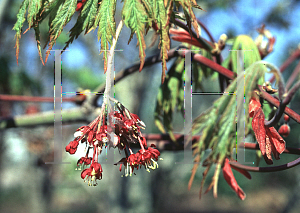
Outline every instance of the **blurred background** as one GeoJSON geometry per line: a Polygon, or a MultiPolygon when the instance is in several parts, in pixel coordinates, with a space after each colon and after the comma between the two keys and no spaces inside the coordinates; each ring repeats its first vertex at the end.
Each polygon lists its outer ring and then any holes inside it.
{"type": "MultiPolygon", "coordinates": [[[[96,187],[88,187],[80,177],[80,171],[76,170],[77,159],[83,155],[79,152],[72,156],[63,151],[63,161],[71,164],[47,165],[43,163],[53,161],[53,124],[26,128],[0,128],[0,212],[38,212],[72,213],[89,212],[188,212],[298,212],[300,205],[300,171],[298,167],[275,173],[252,173],[252,180],[248,180],[239,174],[234,172],[237,181],[248,197],[242,202],[227,184],[221,174],[218,186],[218,198],[214,199],[211,191],[199,200],[199,192],[203,169],[199,167],[191,191],[187,190],[192,164],[174,164],[183,160],[183,151],[162,151],[158,169],[149,173],[144,170],[138,170],[135,176],[126,178],[122,177],[118,167],[110,164],[103,164],[103,178],[96,187]]],[[[266,27],[276,38],[274,51],[264,59],[279,67],[298,46],[300,31],[300,1],[296,0],[210,0],[212,1],[196,1],[206,12],[194,9],[196,16],[206,25],[216,41],[223,32],[231,38],[244,33],[255,39],[258,34],[256,30],[264,23],[266,27]]],[[[0,0],[0,94],[53,97],[54,71],[54,53],[49,58],[47,64],[43,66],[38,55],[33,29],[23,35],[20,41],[19,66],[16,62],[14,45],[15,45],[13,26],[16,20],[16,16],[22,0],[0,0]]],[[[65,97],[71,97],[70,92],[88,89],[92,91],[105,82],[102,57],[99,53],[100,46],[95,31],[86,35],[82,35],[70,45],[69,50],[62,55],[62,88],[65,97]]],[[[133,113],[138,114],[147,126],[143,133],[160,133],[154,124],[153,114],[161,78],[161,64],[157,63],[125,78],[115,85],[116,98],[133,113]]],[[[139,61],[135,35],[128,46],[130,30],[124,26],[116,49],[121,50],[115,54],[115,73],[139,61]]],[[[0,101],[0,110],[1,122],[15,116],[53,110],[53,102],[47,103],[0,101]]],[[[193,118],[209,107],[219,96],[193,96],[193,118]]],[[[78,127],[89,123],[77,121],[63,125],[62,150],[73,138],[73,134],[78,127]]],[[[286,139],[288,147],[300,147],[299,124],[290,120],[291,133],[286,139]]],[[[53,49],[62,49],[68,38],[68,32],[73,26],[78,15],[78,12],[58,39],[53,49]]],[[[178,113],[174,118],[174,129],[176,133],[183,133],[183,117],[178,113]]],[[[298,156],[284,153],[280,160],[273,163],[279,165],[295,160],[298,156]]],[[[203,83],[205,91],[218,91],[220,85],[216,82],[203,83]]],[[[47,38],[48,26],[46,22],[40,27],[42,47],[47,38]]],[[[300,114],[299,92],[290,105],[293,110],[300,114]]],[[[158,42],[152,47],[146,49],[146,57],[159,53],[158,42]]],[[[122,3],[118,0],[115,19],[117,24],[121,17],[122,3]]],[[[290,65],[284,73],[285,80],[298,64],[298,60],[290,65]]],[[[246,151],[246,161],[255,161],[255,151],[246,151]]],[[[71,102],[63,102],[62,109],[70,109],[78,106],[71,102]]],[[[151,42],[153,31],[149,31],[146,40],[147,48],[151,42]]],[[[214,169],[212,168],[204,188],[208,188],[214,169]]],[[[180,43],[171,40],[171,49],[180,43]]],[[[224,59],[228,54],[229,47],[223,51],[224,59]]],[[[100,159],[100,163],[106,160],[104,152],[100,159]]],[[[173,59],[168,62],[168,68],[175,61],[173,59]]],[[[202,31],[203,38],[209,39],[206,34],[202,31]]],[[[267,166],[262,161],[259,166],[267,166]]],[[[24,30],[29,26],[25,23],[24,30]]]]}

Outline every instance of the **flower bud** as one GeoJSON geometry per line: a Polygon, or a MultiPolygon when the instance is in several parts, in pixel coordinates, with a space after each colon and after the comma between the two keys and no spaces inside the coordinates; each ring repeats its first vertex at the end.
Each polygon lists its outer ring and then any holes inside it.
{"type": "Polygon", "coordinates": [[[284,118],[285,122],[288,122],[290,118],[289,117],[288,115],[284,114],[284,118]]]}
{"type": "Polygon", "coordinates": [[[289,125],[285,124],[284,124],[279,128],[278,133],[280,134],[284,137],[287,137],[289,135],[290,131],[290,129],[289,125]]]}

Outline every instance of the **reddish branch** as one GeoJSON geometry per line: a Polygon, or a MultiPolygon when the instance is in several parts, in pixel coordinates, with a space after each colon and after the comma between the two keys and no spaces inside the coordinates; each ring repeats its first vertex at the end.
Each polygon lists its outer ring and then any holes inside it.
{"type": "MultiPolygon", "coordinates": [[[[280,103],[277,99],[273,97],[269,94],[263,90],[261,86],[259,86],[261,94],[261,97],[268,101],[269,103],[278,108],[279,108],[280,103]]],[[[285,111],[284,112],[297,122],[300,123],[300,115],[298,114],[294,111],[288,107],[285,107],[285,111]]]]}
{"type": "MultiPolygon", "coordinates": [[[[26,96],[8,95],[0,95],[0,100],[3,101],[14,101],[31,102],[54,102],[54,98],[52,97],[46,97],[30,96],[26,96]]],[[[85,98],[85,96],[81,95],[80,96],[70,97],[63,97],[62,100],[64,102],[72,102],[83,101],[85,98]]]]}
{"type": "Polygon", "coordinates": [[[249,171],[256,172],[272,172],[285,170],[291,168],[300,164],[300,157],[295,160],[286,164],[280,165],[280,166],[262,167],[254,167],[243,165],[239,163],[235,162],[230,162],[231,166],[242,169],[249,171]]]}
{"type": "MultiPolygon", "coordinates": [[[[283,64],[281,65],[280,70],[281,73],[296,59],[300,57],[300,50],[299,48],[295,50],[283,64]]],[[[272,78],[270,80],[271,83],[273,83],[275,79],[275,76],[272,76],[272,78]]]]}
{"type": "MultiPolygon", "coordinates": [[[[200,54],[193,54],[192,52],[193,60],[194,60],[216,71],[226,77],[232,80],[233,79],[235,78],[235,74],[231,71],[222,66],[217,63],[216,63],[205,57],[200,54]]],[[[183,57],[183,52],[178,53],[183,57]]]]}
{"type": "Polygon", "coordinates": [[[300,61],[289,78],[286,85],[286,90],[288,90],[291,86],[294,81],[300,73],[300,61]]]}

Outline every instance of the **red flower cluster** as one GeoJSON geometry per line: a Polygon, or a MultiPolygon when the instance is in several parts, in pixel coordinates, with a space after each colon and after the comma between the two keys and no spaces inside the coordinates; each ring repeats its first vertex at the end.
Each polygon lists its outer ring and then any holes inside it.
{"type": "Polygon", "coordinates": [[[273,153],[274,156],[276,160],[280,159],[279,154],[281,154],[285,149],[285,142],[274,127],[269,127],[265,126],[264,121],[265,123],[265,117],[260,103],[256,98],[252,97],[249,104],[249,115],[251,118],[253,117],[252,123],[252,127],[259,145],[262,154],[267,164],[273,164],[271,153],[273,153]]]}
{"type": "Polygon", "coordinates": [[[121,163],[120,169],[121,171],[122,163],[125,167],[125,176],[128,176],[128,166],[131,166],[130,174],[132,174],[134,168],[144,166],[149,172],[149,168],[154,169],[158,167],[157,161],[160,154],[153,144],[152,146],[147,148],[147,143],[140,130],[145,128],[145,124],[141,121],[137,115],[129,112],[123,105],[118,102],[117,107],[119,111],[113,111],[109,113],[108,120],[111,125],[106,125],[106,120],[104,108],[101,114],[87,126],[80,127],[74,134],[75,139],[66,146],[66,152],[72,154],[76,153],[79,142],[86,143],[87,149],[86,155],[78,160],[77,165],[92,165],[88,168],[83,170],[81,174],[82,179],[88,180],[88,185],[97,185],[96,180],[98,179],[102,179],[102,168],[98,161],[98,155],[101,154],[103,147],[110,147],[117,148],[121,151],[124,150],[127,157],[122,159],[118,162],[121,163]],[[130,143],[139,143],[141,148],[135,155],[130,147],[130,143]],[[89,150],[93,150],[93,157],[89,157],[89,150]]]}

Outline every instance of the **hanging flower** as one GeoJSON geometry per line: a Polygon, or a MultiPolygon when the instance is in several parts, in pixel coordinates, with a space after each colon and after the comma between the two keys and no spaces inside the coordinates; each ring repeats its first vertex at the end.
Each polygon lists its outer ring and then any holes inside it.
{"type": "Polygon", "coordinates": [[[249,104],[249,116],[253,118],[252,123],[252,127],[259,145],[262,154],[267,164],[273,164],[271,153],[273,153],[274,156],[276,160],[280,159],[279,155],[285,150],[285,142],[274,127],[269,127],[265,126],[264,121],[265,123],[265,117],[263,112],[261,106],[260,102],[253,97],[252,97],[249,104]]]}
{"type": "Polygon", "coordinates": [[[89,165],[91,163],[92,159],[91,157],[82,157],[78,160],[77,165],[78,166],[80,164],[89,165]]]}
{"type": "MultiPolygon", "coordinates": [[[[149,149],[143,149],[139,150],[136,156],[138,163],[139,164],[144,166],[148,172],[150,172],[149,168],[153,170],[159,167],[158,166],[157,160],[158,162],[158,156],[160,156],[160,152],[156,149],[149,147],[147,148],[149,149]]],[[[150,145],[153,146],[155,145],[150,145]]]]}
{"type": "Polygon", "coordinates": [[[81,178],[86,180],[84,182],[88,181],[88,185],[91,186],[96,186],[97,184],[96,180],[98,179],[101,180],[102,178],[102,169],[101,164],[97,162],[93,162],[89,168],[83,170],[81,174],[81,178]]]}
{"type": "Polygon", "coordinates": [[[65,149],[67,153],[68,151],[70,154],[74,154],[77,150],[77,148],[79,144],[78,140],[73,140],[75,141],[71,141],[66,147],[65,149]]]}

